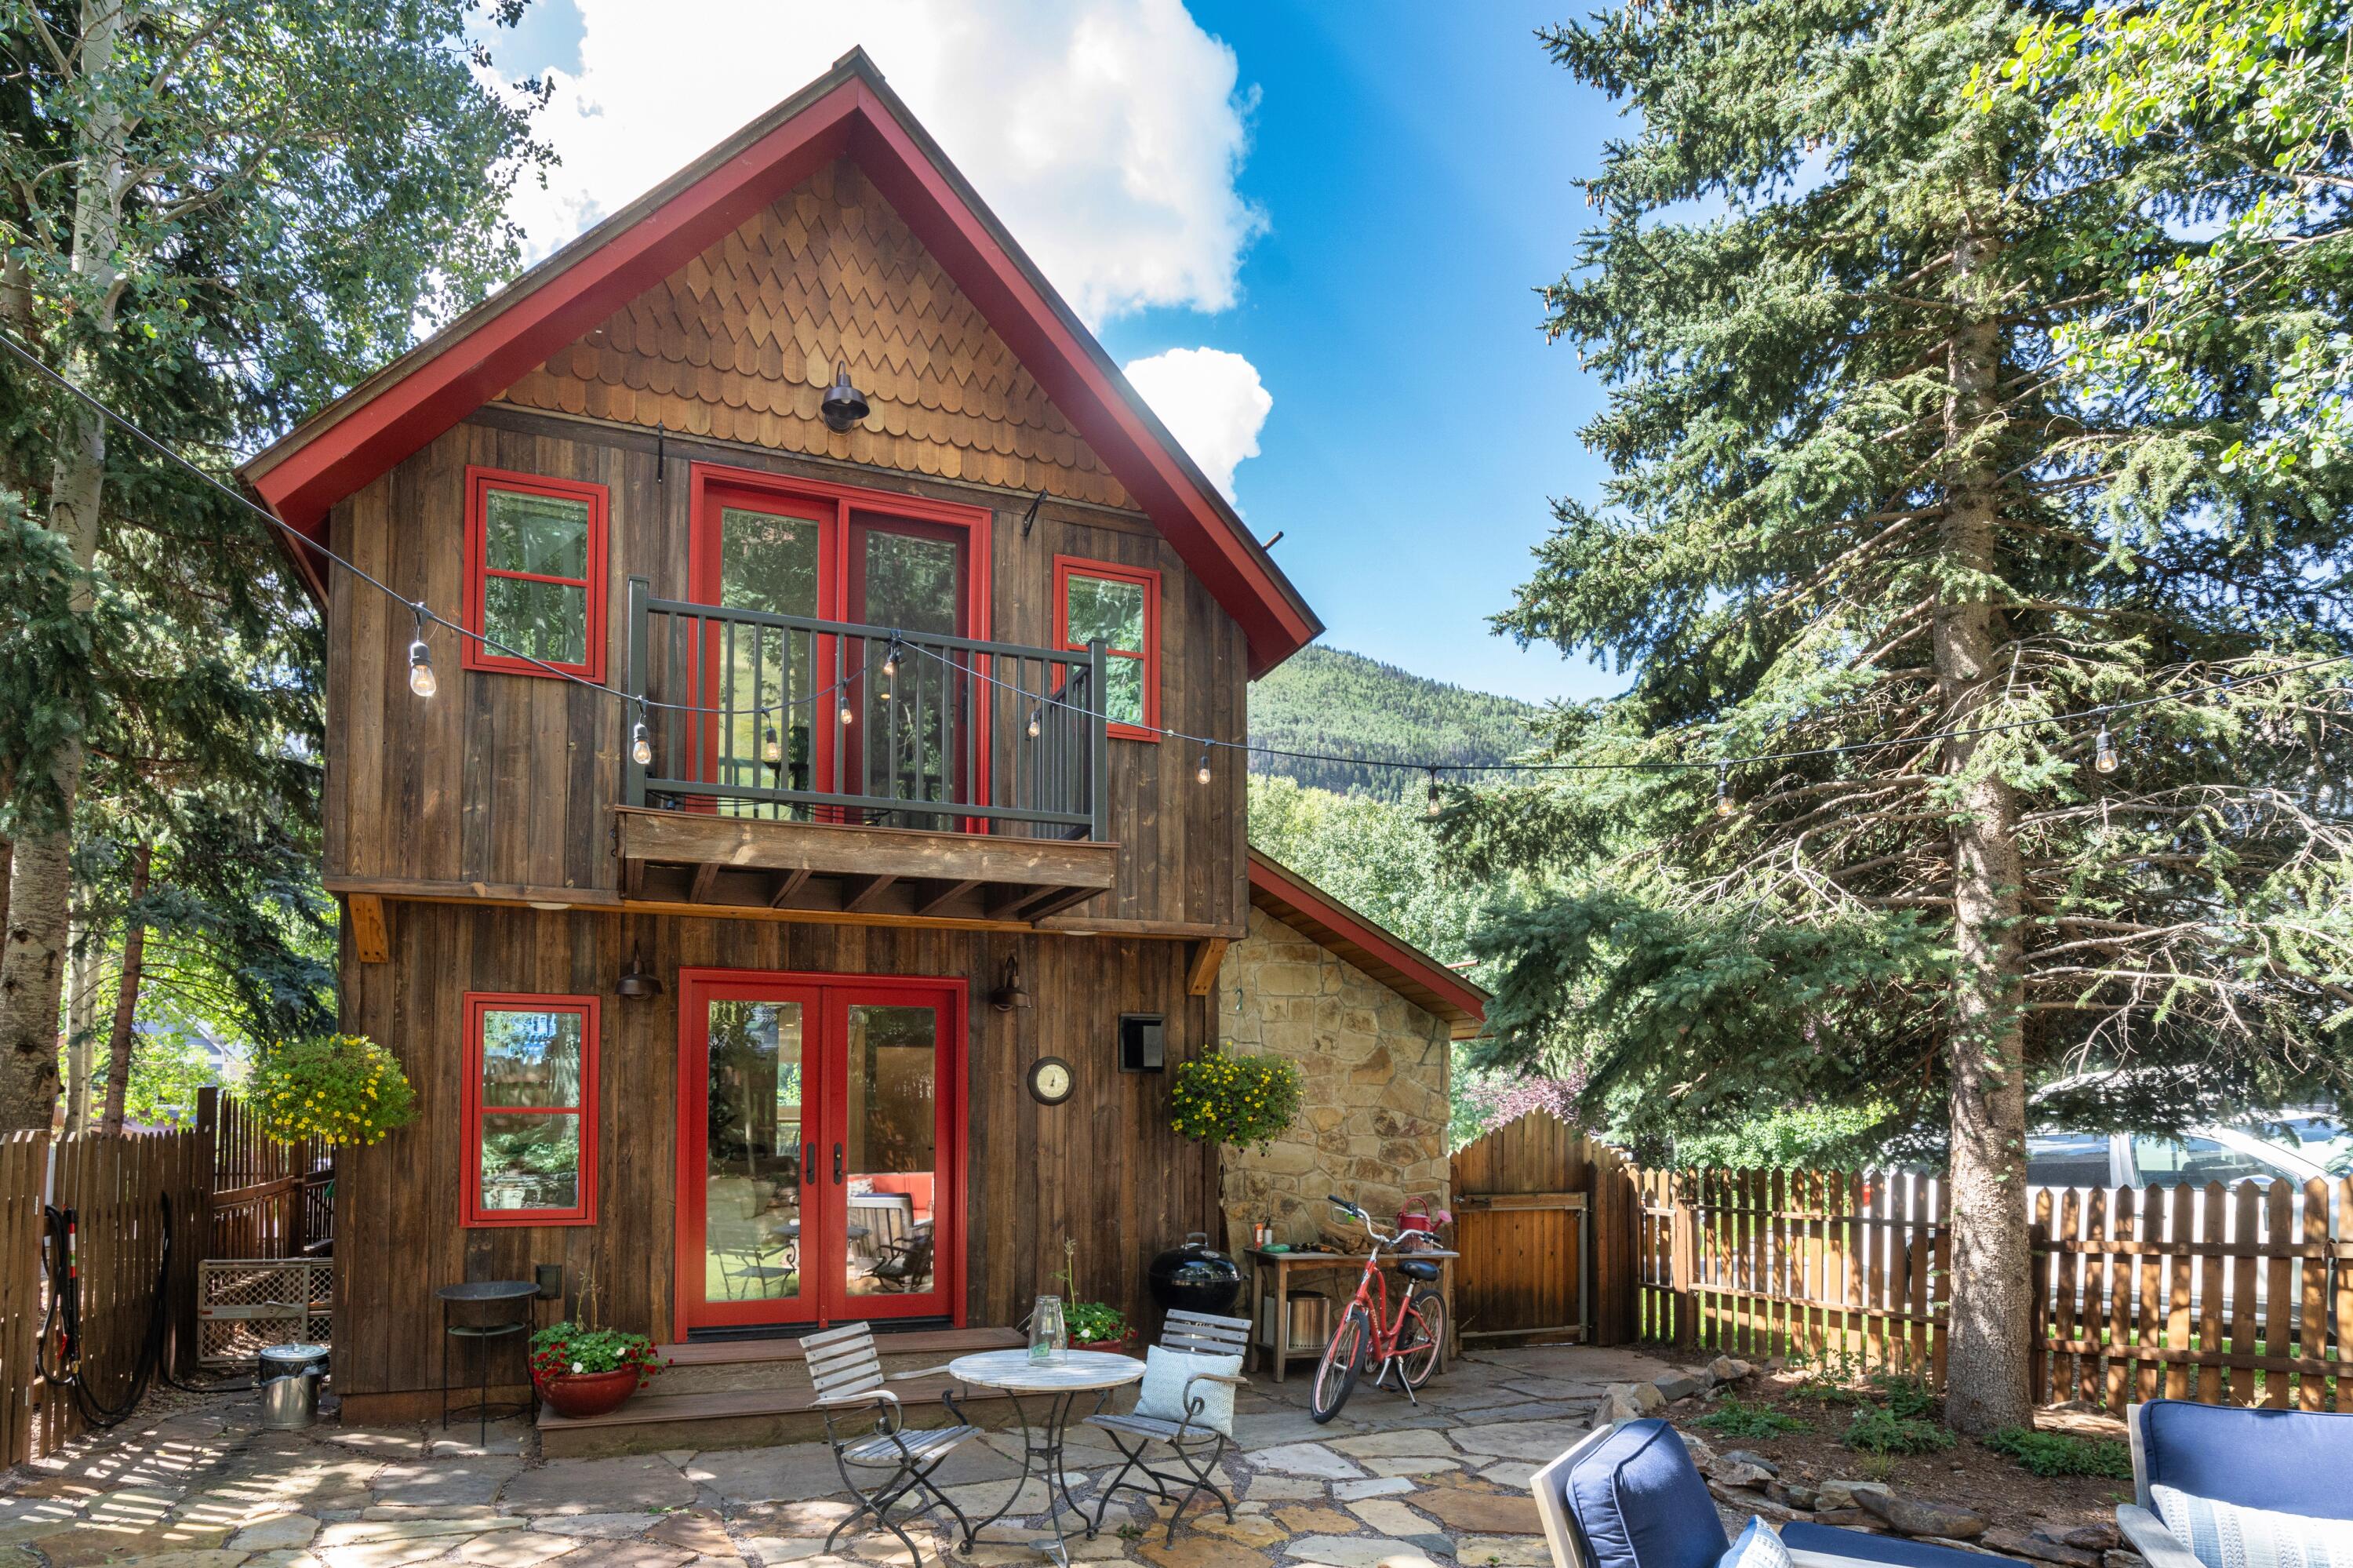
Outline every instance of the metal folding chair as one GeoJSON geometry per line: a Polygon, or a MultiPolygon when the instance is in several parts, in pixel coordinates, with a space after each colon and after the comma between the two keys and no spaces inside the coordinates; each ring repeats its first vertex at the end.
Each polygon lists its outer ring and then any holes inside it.
{"type": "Polygon", "coordinates": [[[966,1422],[951,1392],[942,1398],[955,1424],[940,1428],[904,1430],[901,1402],[884,1383],[946,1372],[942,1366],[887,1375],[882,1372],[870,1325],[860,1323],[821,1332],[799,1340],[839,1470],[860,1506],[836,1524],[824,1544],[828,1553],[849,1526],[867,1516],[901,1541],[920,1568],[922,1554],[901,1524],[888,1518],[888,1510],[912,1493],[916,1499],[915,1512],[934,1502],[947,1509],[965,1535],[971,1531],[963,1513],[929,1478],[954,1448],[980,1429],[966,1422]],[[863,1431],[837,1428],[837,1415],[871,1409],[874,1425],[863,1431]]]}
{"type": "MultiPolygon", "coordinates": [[[[1229,1524],[1235,1519],[1232,1502],[1210,1478],[1231,1441],[1229,1433],[1200,1423],[1207,1399],[1195,1392],[1195,1385],[1206,1382],[1243,1388],[1248,1381],[1239,1374],[1196,1372],[1186,1381],[1180,1397],[1184,1414],[1179,1420],[1138,1414],[1103,1414],[1087,1417],[1085,1424],[1105,1431],[1126,1461],[1100,1492],[1095,1517],[1087,1532],[1091,1540],[1099,1532],[1113,1492],[1125,1489],[1169,1501],[1171,1485],[1186,1489],[1168,1517],[1166,1542],[1173,1545],[1175,1531],[1185,1508],[1203,1491],[1219,1501],[1229,1524]],[[1144,1457],[1155,1443],[1166,1448],[1176,1463],[1176,1469],[1155,1469],[1144,1457]],[[1127,1480],[1131,1471],[1141,1472],[1149,1485],[1127,1480]]],[[[1160,1344],[1165,1350],[1207,1355],[1243,1357],[1247,1352],[1250,1321],[1173,1309],[1166,1317],[1160,1344]]]]}

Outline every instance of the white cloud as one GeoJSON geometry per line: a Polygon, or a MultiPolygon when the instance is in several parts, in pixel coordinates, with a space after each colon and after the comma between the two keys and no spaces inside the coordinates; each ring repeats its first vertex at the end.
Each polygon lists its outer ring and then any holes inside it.
{"type": "Polygon", "coordinates": [[[537,257],[629,201],[860,45],[1058,288],[1090,323],[1159,304],[1219,311],[1234,303],[1240,256],[1265,219],[1235,191],[1256,90],[1240,90],[1233,50],[1198,27],[1177,0],[887,0],[844,6],[767,0],[576,0],[584,25],[578,73],[556,72],[556,91],[536,127],[564,159],[546,189],[518,190],[512,207],[537,257]]]}
{"type": "Polygon", "coordinates": [[[1208,477],[1231,501],[1235,469],[1241,461],[1259,454],[1258,438],[1273,403],[1252,363],[1240,355],[1207,347],[1174,349],[1129,363],[1124,368],[1130,381],[1208,477]]]}

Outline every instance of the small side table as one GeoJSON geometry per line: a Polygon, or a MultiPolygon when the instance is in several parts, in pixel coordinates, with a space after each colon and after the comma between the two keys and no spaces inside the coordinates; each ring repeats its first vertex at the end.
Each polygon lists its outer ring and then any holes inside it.
{"type": "MultiPolygon", "coordinates": [[[[1288,1302],[1292,1275],[1335,1270],[1344,1273],[1335,1288],[1335,1311],[1344,1308],[1365,1265],[1365,1255],[1316,1252],[1271,1252],[1253,1247],[1245,1254],[1252,1265],[1253,1325],[1251,1342],[1260,1370],[1271,1369],[1275,1382],[1282,1383],[1288,1360],[1321,1357],[1324,1346],[1293,1350],[1288,1343],[1288,1302]],[[1271,1302],[1272,1344],[1259,1344],[1256,1327],[1265,1320],[1271,1302]]],[[[1407,1253],[1388,1252],[1383,1258],[1384,1268],[1401,1261],[1430,1261],[1440,1265],[1440,1292],[1451,1303],[1451,1263],[1461,1255],[1455,1251],[1435,1248],[1407,1253]]],[[[1390,1301],[1394,1311],[1398,1285],[1392,1279],[1390,1301]]],[[[1449,1351],[1441,1345],[1440,1365],[1442,1370],[1449,1351]]],[[[1335,1317],[1326,1322],[1327,1330],[1338,1321],[1335,1317]]]]}
{"type": "Polygon", "coordinates": [[[478,1420],[478,1446],[487,1442],[487,1422],[492,1413],[502,1416],[536,1412],[535,1388],[525,1403],[492,1406],[487,1397],[489,1364],[492,1341],[513,1336],[524,1336],[525,1384],[530,1387],[528,1338],[533,1327],[532,1308],[526,1304],[521,1317],[512,1320],[487,1322],[452,1322],[453,1314],[461,1308],[494,1308],[510,1303],[533,1301],[539,1295],[537,1284],[526,1281],[482,1281],[441,1287],[435,1292],[442,1306],[444,1333],[441,1385],[441,1429],[447,1431],[452,1413],[449,1404],[449,1345],[452,1340],[472,1343],[479,1393],[473,1404],[458,1408],[456,1415],[475,1414],[478,1420]]]}

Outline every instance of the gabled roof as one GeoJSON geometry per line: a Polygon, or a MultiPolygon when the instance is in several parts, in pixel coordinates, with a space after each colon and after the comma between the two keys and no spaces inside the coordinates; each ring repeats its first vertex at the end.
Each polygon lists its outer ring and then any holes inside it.
{"type": "Polygon", "coordinates": [[[1249,885],[1251,904],[1430,1013],[1449,1022],[1457,1039],[1474,1036],[1482,1025],[1489,992],[1316,886],[1253,846],[1249,851],[1249,885]]]}
{"type": "MultiPolygon", "coordinates": [[[[859,164],[1245,632],[1254,677],[1319,635],[1322,623],[1097,342],[890,89],[863,50],[851,50],[828,72],[322,410],[243,466],[240,476],[287,523],[318,543],[330,508],[427,444],[833,158],[847,155],[859,164]]],[[[318,588],[322,561],[307,550],[300,563],[318,588]]]]}

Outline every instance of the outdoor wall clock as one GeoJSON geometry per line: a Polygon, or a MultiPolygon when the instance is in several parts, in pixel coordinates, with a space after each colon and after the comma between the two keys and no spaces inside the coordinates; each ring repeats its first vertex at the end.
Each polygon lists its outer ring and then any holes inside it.
{"type": "Polygon", "coordinates": [[[1048,1056],[1038,1059],[1028,1070],[1028,1087],[1034,1099],[1042,1105],[1058,1106],[1067,1101],[1074,1089],[1074,1076],[1070,1064],[1060,1057],[1048,1056]]]}

